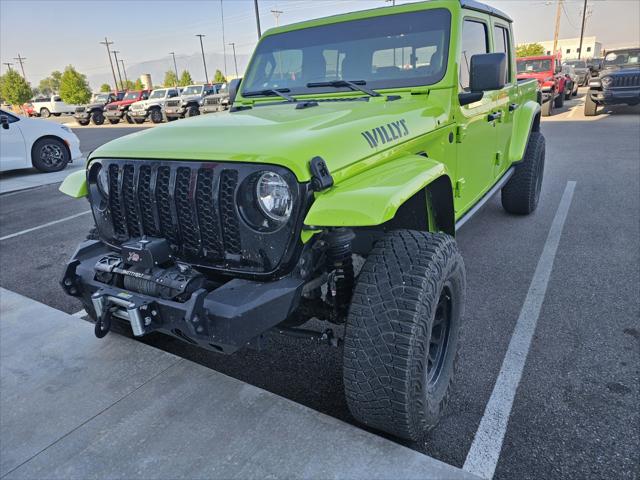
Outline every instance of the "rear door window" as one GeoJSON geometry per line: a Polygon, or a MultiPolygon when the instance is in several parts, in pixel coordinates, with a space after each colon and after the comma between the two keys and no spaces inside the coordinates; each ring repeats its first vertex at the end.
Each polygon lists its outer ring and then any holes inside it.
{"type": "Polygon", "coordinates": [[[511,83],[512,80],[511,75],[512,75],[511,71],[512,67],[511,62],[511,48],[509,30],[505,27],[498,25],[494,25],[494,52],[499,53],[505,53],[507,60],[507,69],[505,81],[505,84],[511,83]]]}

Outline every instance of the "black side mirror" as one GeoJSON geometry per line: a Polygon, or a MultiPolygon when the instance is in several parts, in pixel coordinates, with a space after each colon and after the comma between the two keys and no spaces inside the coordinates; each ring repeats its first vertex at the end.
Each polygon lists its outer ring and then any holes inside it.
{"type": "Polygon", "coordinates": [[[230,81],[228,84],[229,100],[228,99],[229,105],[233,104],[238,93],[242,78],[238,78],[230,81]]]}
{"type": "Polygon", "coordinates": [[[0,124],[1,124],[3,129],[9,129],[9,120],[8,116],[4,115],[0,115],[0,124]]]}
{"type": "Polygon", "coordinates": [[[471,92],[482,92],[502,89],[505,85],[507,64],[505,53],[489,53],[487,54],[479,54],[471,56],[470,71],[470,88],[471,92]]]}

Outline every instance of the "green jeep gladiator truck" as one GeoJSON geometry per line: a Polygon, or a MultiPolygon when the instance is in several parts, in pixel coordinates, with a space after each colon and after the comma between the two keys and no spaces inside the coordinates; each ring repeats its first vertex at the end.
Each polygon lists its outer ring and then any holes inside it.
{"type": "Polygon", "coordinates": [[[505,13],[468,0],[436,0],[344,14],[271,29],[261,37],[242,81],[230,86],[231,109],[224,113],[191,118],[114,140],[95,150],[88,159],[86,171],[69,175],[60,190],[74,197],[88,196],[96,227],[68,261],[61,283],[67,293],[82,300],[100,338],[121,322],[128,323],[136,337],[158,331],[215,352],[232,353],[243,347],[261,348],[267,334],[291,334],[343,348],[345,396],[353,416],[366,425],[406,439],[421,440],[440,417],[449,397],[460,347],[466,283],[464,263],[455,241],[456,230],[500,189],[505,211],[523,216],[535,210],[540,196],[545,154],[535,80],[517,82],[511,21],[505,13]],[[312,316],[332,327],[320,332],[300,327],[312,316]]]}

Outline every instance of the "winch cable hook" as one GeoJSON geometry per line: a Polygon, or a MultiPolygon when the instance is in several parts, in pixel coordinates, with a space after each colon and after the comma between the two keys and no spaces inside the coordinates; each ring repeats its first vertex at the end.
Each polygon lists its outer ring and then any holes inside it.
{"type": "Polygon", "coordinates": [[[112,312],[116,307],[111,306],[103,309],[101,316],[96,321],[94,329],[94,333],[97,338],[102,338],[108,334],[110,330],[111,326],[111,322],[112,312]]]}

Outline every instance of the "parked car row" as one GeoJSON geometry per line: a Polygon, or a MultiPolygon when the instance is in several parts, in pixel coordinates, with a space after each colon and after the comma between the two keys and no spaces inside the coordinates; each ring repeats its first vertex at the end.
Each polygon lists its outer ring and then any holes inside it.
{"type": "Polygon", "coordinates": [[[155,124],[160,123],[224,110],[228,108],[229,98],[227,91],[227,84],[192,85],[182,88],[159,88],[152,91],[142,90],[123,92],[115,92],[95,94],[90,104],[76,107],[73,116],[80,125],[85,126],[90,124],[101,125],[107,120],[111,124],[117,124],[122,120],[132,124],[141,124],[148,120],[155,124]]]}

